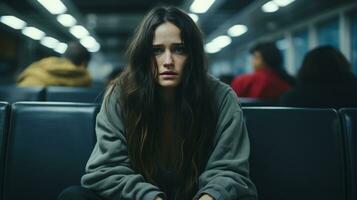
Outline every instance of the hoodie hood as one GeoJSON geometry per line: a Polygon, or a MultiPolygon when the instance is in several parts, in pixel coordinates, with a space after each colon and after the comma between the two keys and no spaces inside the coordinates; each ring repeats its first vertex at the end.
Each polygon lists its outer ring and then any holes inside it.
{"type": "Polygon", "coordinates": [[[17,82],[19,86],[81,86],[90,86],[91,82],[91,78],[89,72],[84,68],[75,65],[69,60],[65,58],[49,57],[36,62],[32,64],[18,77],[17,82]]]}

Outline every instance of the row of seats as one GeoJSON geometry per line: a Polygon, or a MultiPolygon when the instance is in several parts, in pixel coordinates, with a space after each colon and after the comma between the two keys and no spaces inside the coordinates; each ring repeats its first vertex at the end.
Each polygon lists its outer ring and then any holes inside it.
{"type": "Polygon", "coordinates": [[[352,180],[353,172],[357,172],[355,165],[357,160],[356,156],[350,153],[357,153],[356,149],[351,149],[357,147],[357,128],[357,109],[343,109],[338,112],[332,109],[310,109],[288,108],[262,108],[245,108],[244,111],[248,132],[251,140],[251,158],[250,162],[251,170],[251,176],[258,189],[260,199],[265,200],[277,199],[281,200],[285,199],[294,200],[302,199],[306,200],[327,199],[354,199],[352,195],[357,185],[352,182],[357,180],[356,176],[352,180]]]}
{"type": "MultiPolygon", "coordinates": [[[[257,187],[260,200],[314,200],[318,199],[331,200],[353,200],[356,191],[357,119],[357,109],[343,109],[338,111],[331,109],[312,109],[257,107],[243,108],[251,144],[250,166],[251,176],[257,187]]],[[[11,106],[6,103],[0,103],[0,118],[1,166],[0,177],[3,181],[1,187],[2,200],[20,200],[24,199],[53,200],[66,187],[70,185],[78,185],[86,163],[95,142],[95,117],[98,111],[98,104],[34,102],[18,102],[11,106]]]]}
{"type": "Polygon", "coordinates": [[[1,169],[0,174],[2,182],[0,199],[7,200],[21,200],[25,199],[48,200],[54,200],[62,189],[70,185],[78,185],[81,176],[84,172],[85,163],[88,159],[96,140],[94,127],[95,123],[95,118],[98,111],[98,104],[68,103],[34,102],[25,102],[23,103],[16,103],[11,106],[5,103],[0,103],[1,147],[1,169]]]}
{"type": "Polygon", "coordinates": [[[104,91],[104,89],[99,87],[92,88],[74,87],[61,87],[53,86],[45,88],[43,87],[38,87],[28,88],[12,86],[0,86],[0,101],[3,101],[13,103],[19,101],[45,101],[68,102],[76,102],[93,103],[97,103],[101,102],[104,91]]]}
{"type": "MultiPolygon", "coordinates": [[[[4,101],[13,103],[19,101],[45,101],[68,102],[75,102],[96,103],[100,103],[104,92],[104,87],[85,88],[75,87],[57,87],[53,86],[45,88],[23,88],[12,86],[2,86],[0,89],[0,101],[4,101]]],[[[264,100],[252,98],[240,98],[240,104],[243,106],[274,106],[278,105],[277,102],[269,100],[264,100]]]]}

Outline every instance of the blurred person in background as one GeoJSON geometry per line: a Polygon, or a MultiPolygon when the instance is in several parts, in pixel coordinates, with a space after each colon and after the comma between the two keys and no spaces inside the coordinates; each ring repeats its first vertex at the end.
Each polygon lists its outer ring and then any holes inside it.
{"type": "Polygon", "coordinates": [[[50,57],[42,59],[39,61],[35,62],[29,66],[18,76],[17,81],[17,85],[23,87],[31,87],[62,86],[83,87],[87,87],[91,85],[92,80],[90,75],[87,69],[88,64],[90,60],[91,56],[90,52],[78,42],[70,42],[65,52],[62,57],[50,57]]]}
{"type": "Polygon", "coordinates": [[[281,104],[285,106],[300,107],[313,107],[330,108],[353,107],[357,107],[357,80],[352,72],[351,65],[342,53],[332,46],[326,45],[327,46],[322,46],[308,52],[305,56],[301,67],[298,73],[296,87],[282,96],[281,104]]]}
{"type": "Polygon", "coordinates": [[[208,75],[201,32],[193,20],[185,12],[173,7],[161,7],[152,10],[145,17],[135,34],[128,51],[129,63],[119,78],[115,79],[109,88],[100,112],[97,117],[96,126],[97,142],[87,164],[80,186],[69,187],[60,194],[59,200],[97,200],[101,199],[114,200],[124,199],[137,200],[202,200],[257,199],[255,186],[250,179],[248,161],[250,149],[249,140],[242,112],[235,93],[229,86],[208,75]]]}
{"type": "Polygon", "coordinates": [[[278,100],[281,95],[290,89],[290,88],[294,83],[294,79],[290,76],[287,73],[283,67],[283,61],[282,56],[279,50],[273,42],[265,42],[257,44],[251,48],[250,52],[252,56],[252,65],[255,73],[243,75],[238,76],[233,80],[231,85],[232,87],[239,97],[247,97],[261,99],[274,100],[278,100]]]}

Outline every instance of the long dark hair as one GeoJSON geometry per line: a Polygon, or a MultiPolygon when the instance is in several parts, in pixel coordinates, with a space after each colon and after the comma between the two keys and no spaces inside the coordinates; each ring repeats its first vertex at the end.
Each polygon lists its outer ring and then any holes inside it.
{"type": "Polygon", "coordinates": [[[156,160],[153,156],[162,125],[163,110],[159,87],[155,80],[153,68],[157,71],[152,50],[152,45],[155,29],[160,25],[166,22],[170,22],[179,28],[187,56],[186,63],[183,70],[182,79],[176,90],[176,109],[175,130],[182,138],[181,148],[177,150],[181,156],[177,171],[183,182],[180,189],[180,198],[185,199],[192,198],[197,189],[198,176],[203,170],[210,154],[213,136],[216,130],[217,116],[215,97],[209,88],[206,63],[201,32],[192,19],[182,11],[173,7],[158,7],[148,13],[135,33],[127,53],[129,60],[128,65],[120,77],[113,82],[114,88],[120,89],[120,103],[128,145],[128,152],[132,167],[144,176],[148,182],[155,184],[156,160]]]}
{"type": "Polygon", "coordinates": [[[277,47],[274,42],[262,42],[255,45],[250,49],[250,53],[252,54],[256,52],[260,53],[264,61],[264,62],[268,68],[276,72],[280,77],[291,85],[294,85],[295,82],[293,77],[290,76],[286,71],[283,66],[283,59],[282,55],[280,51],[277,47]]]}
{"type": "Polygon", "coordinates": [[[332,81],[341,81],[346,80],[353,77],[352,69],[350,64],[343,54],[338,50],[332,46],[328,45],[324,45],[316,48],[307,53],[304,58],[302,65],[298,73],[298,80],[301,81],[317,82],[332,81]]]}

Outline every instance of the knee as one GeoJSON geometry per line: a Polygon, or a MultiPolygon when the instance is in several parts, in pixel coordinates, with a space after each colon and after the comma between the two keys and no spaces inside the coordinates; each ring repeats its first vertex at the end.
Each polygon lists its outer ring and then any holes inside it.
{"type": "Polygon", "coordinates": [[[85,196],[86,190],[86,189],[80,186],[72,186],[67,188],[60,193],[58,197],[58,200],[68,200],[83,199],[83,196],[85,196]]]}

